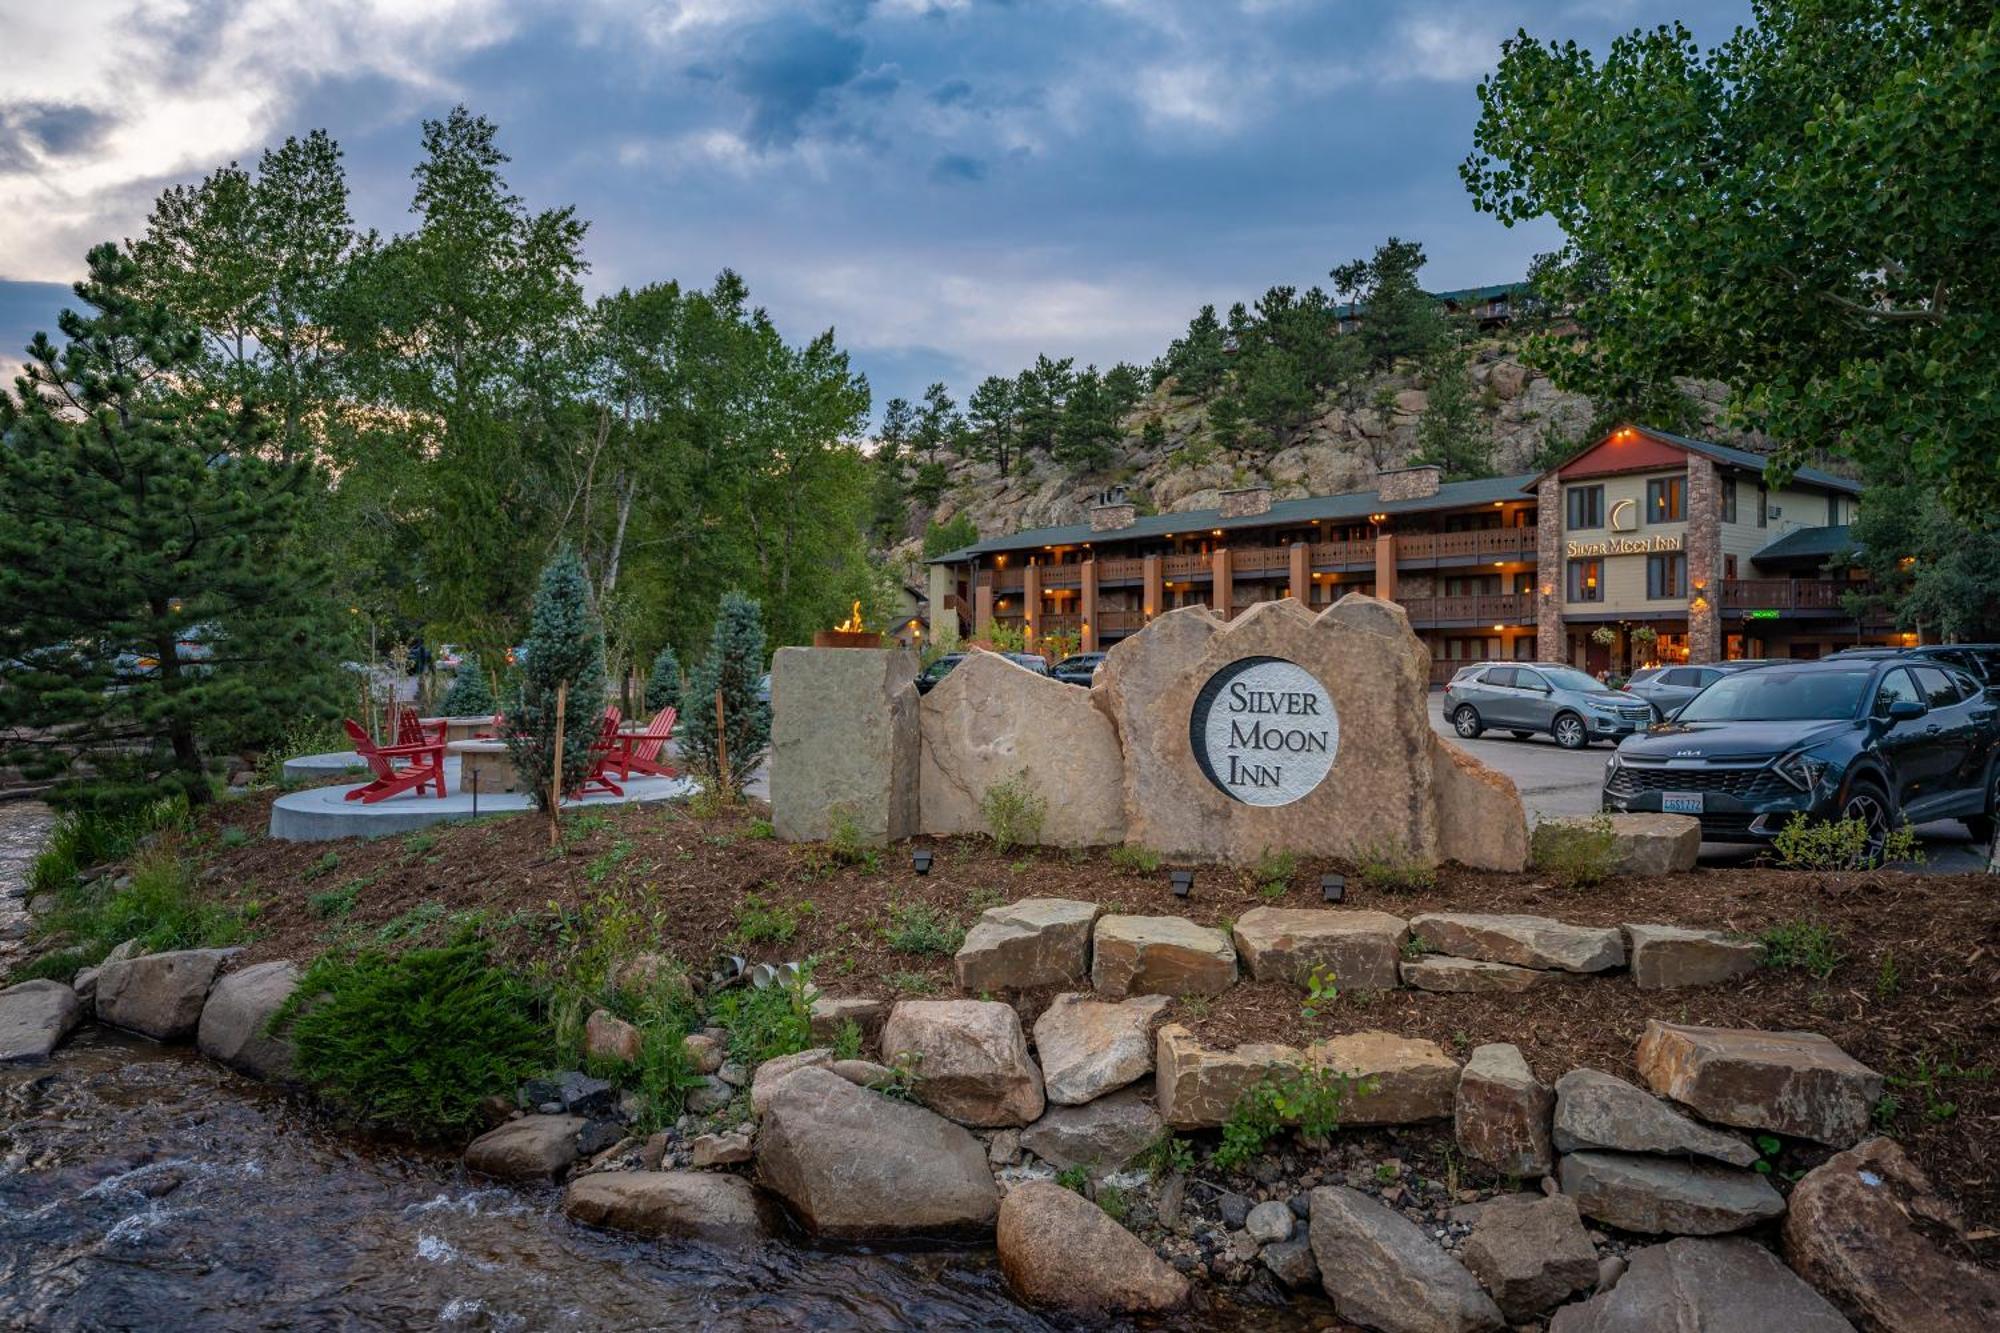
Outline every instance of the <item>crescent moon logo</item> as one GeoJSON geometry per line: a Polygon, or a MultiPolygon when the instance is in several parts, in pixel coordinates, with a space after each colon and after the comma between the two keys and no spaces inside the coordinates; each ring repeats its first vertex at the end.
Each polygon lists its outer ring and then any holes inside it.
{"type": "Polygon", "coordinates": [[[1613,531],[1631,531],[1636,528],[1635,503],[1630,497],[1616,501],[1610,511],[1610,525],[1613,531]]]}

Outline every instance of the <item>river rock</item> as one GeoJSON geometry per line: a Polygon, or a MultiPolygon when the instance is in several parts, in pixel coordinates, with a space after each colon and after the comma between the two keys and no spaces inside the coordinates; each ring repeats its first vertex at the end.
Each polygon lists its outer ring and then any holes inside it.
{"type": "Polygon", "coordinates": [[[866,1088],[885,1088],[893,1085],[896,1080],[895,1070],[873,1061],[854,1059],[850,1060],[835,1060],[829,1067],[837,1074],[858,1086],[866,1088]]]}
{"type": "Polygon", "coordinates": [[[1520,993],[1555,976],[1551,972],[1499,963],[1437,955],[1401,963],[1401,977],[1406,986],[1436,993],[1520,993]]]}
{"type": "Polygon", "coordinates": [[[1265,1266],[1287,1290],[1293,1292],[1320,1290],[1321,1279],[1309,1238],[1305,1236],[1296,1236],[1292,1239],[1264,1246],[1259,1257],[1265,1266]]]}
{"type": "Polygon", "coordinates": [[[53,980],[40,979],[23,982],[0,991],[0,1063],[44,1059],[82,1022],[82,1006],[71,986],[53,980]]]}
{"type": "Polygon", "coordinates": [[[1574,1294],[1594,1288],[1598,1278],[1597,1255],[1582,1224],[1575,1201],[1566,1196],[1513,1195],[1496,1198],[1482,1208],[1461,1253],[1464,1264],[1482,1282],[1508,1320],[1518,1323],[1535,1317],[1574,1294]]]}
{"type": "Polygon", "coordinates": [[[1000,1264],[1010,1286],[1026,1303],[1083,1314],[1154,1313],[1174,1309],[1190,1295],[1187,1281],[1090,1200],[1051,1181],[1026,1181],[1011,1188],[1000,1205],[996,1241],[1000,1264]]]}
{"type": "Polygon", "coordinates": [[[1759,1157],[1753,1145],[1695,1122],[1646,1092],[1610,1074],[1588,1068],[1569,1071],[1557,1081],[1553,1139],[1556,1148],[1564,1153],[1585,1150],[1606,1150],[1674,1156],[1699,1155],[1740,1167],[1751,1167],[1759,1157]]]}
{"type": "Polygon", "coordinates": [[[1373,1198],[1344,1186],[1313,1189],[1309,1235],[1325,1291],[1341,1319],[1386,1333],[1473,1333],[1503,1327],[1502,1313],[1468,1270],[1441,1250],[1415,1224],[1373,1198]]]}
{"type": "Polygon", "coordinates": [[[1075,993],[1057,995],[1034,1023],[1034,1036],[1048,1100],[1062,1105],[1082,1105],[1152,1073],[1153,1051],[1152,1024],[1172,1002],[1165,996],[1142,996],[1114,1004],[1075,993]]]}
{"type": "Polygon", "coordinates": [[[1579,1151],[1563,1157],[1560,1168],[1561,1192],[1574,1198],[1582,1214],[1625,1230],[1650,1234],[1709,1235],[1738,1231],[1784,1213],[1785,1201],[1761,1175],[1718,1166],[1654,1157],[1579,1151]]]}
{"type": "Polygon", "coordinates": [[[1467,1156],[1502,1175],[1535,1178],[1546,1174],[1554,1167],[1549,1125],[1555,1095],[1537,1079],[1516,1045],[1489,1044],[1476,1047],[1464,1068],[1456,1088],[1453,1115],[1456,1142],[1467,1156]]]}
{"type": "Polygon", "coordinates": [[[290,1037],[267,1034],[268,1023],[296,991],[301,971],[288,960],[258,964],[224,975],[216,982],[201,1013],[197,1031],[197,1048],[205,1055],[258,1079],[277,1081],[289,1078],[295,1051],[290,1037]]]}
{"type": "Polygon", "coordinates": [[[1842,1148],[1854,1144],[1867,1133],[1873,1108],[1883,1091],[1884,1078],[1818,1033],[1699,1027],[1649,1020],[1636,1051],[1637,1069],[1655,1091],[1687,1105],[1708,1120],[1743,1128],[1768,1130],[1842,1148]]]}
{"type": "Polygon", "coordinates": [[[1126,825],[1120,790],[1125,758],[1112,720],[1092,705],[1091,692],[1025,669],[1000,654],[972,651],[920,702],[921,759],[918,783],[923,831],[934,834],[984,834],[990,832],[982,804],[987,792],[1003,782],[1024,781],[1033,791],[1059,796],[1048,801],[1038,839],[1042,844],[1075,847],[1115,844],[1123,840],[1126,825]]]}
{"type": "Polygon", "coordinates": [[[720,1111],[729,1105],[735,1096],[735,1090],[716,1075],[707,1075],[688,1088],[685,1097],[685,1109],[692,1115],[701,1116],[720,1111]]]}
{"type": "Polygon", "coordinates": [[[861,1032],[864,1044],[873,1045],[879,1041],[880,1030],[888,1015],[890,1006],[888,1001],[859,997],[842,997],[820,994],[812,1000],[810,1014],[811,1037],[814,1041],[829,1045],[836,1041],[848,1022],[853,1022],[861,1032]]]}
{"type": "Polygon", "coordinates": [[[1261,1245],[1282,1242],[1291,1238],[1295,1227],[1295,1219],[1289,1205],[1275,1200],[1268,1200],[1251,1207],[1245,1217],[1244,1229],[1249,1236],[1261,1245]]]}
{"type": "Polygon", "coordinates": [[[1044,1115],[1020,1134],[1020,1147],[1058,1168],[1082,1167],[1097,1176],[1124,1168],[1165,1133],[1165,1125],[1159,1113],[1138,1089],[1127,1088],[1081,1105],[1051,1105],[1044,1115]]]}
{"type": "Polygon", "coordinates": [[[1551,815],[1538,820],[1539,824],[1572,829],[1587,834],[1607,825],[1612,839],[1611,871],[1614,875],[1655,876],[1691,871],[1696,866],[1701,838],[1700,822],[1692,816],[1654,813],[1611,813],[1582,815],[1551,815]]]}
{"type": "Polygon", "coordinates": [[[1555,1312],[1547,1330],[1554,1333],[1781,1333],[1853,1333],[1852,1325],[1765,1248],[1741,1238],[1703,1240],[1679,1239],[1633,1251],[1627,1271],[1610,1290],[1555,1312]]]}
{"type": "Polygon", "coordinates": [[[1182,917],[1107,915],[1098,920],[1093,939],[1092,986],[1101,995],[1118,1000],[1130,995],[1218,995],[1236,981],[1236,954],[1228,936],[1219,930],[1200,926],[1182,917]]]}
{"type": "Polygon", "coordinates": [[[1427,913],[1410,920],[1410,931],[1432,952],[1477,960],[1547,970],[1594,973],[1622,966],[1626,960],[1622,935],[1617,928],[1575,926],[1540,916],[1509,914],[1427,913]]]}
{"type": "Polygon", "coordinates": [[[183,1041],[195,1036],[206,997],[220,969],[235,950],[201,949],[146,955],[102,966],[98,982],[97,1013],[100,1021],[162,1041],[183,1041]]]}
{"type": "Polygon", "coordinates": [[[1368,1031],[1339,1036],[1313,1044],[1306,1051],[1307,1060],[1373,1083],[1373,1091],[1356,1090],[1342,1112],[1342,1125],[1402,1124],[1452,1118],[1460,1067],[1435,1042],[1378,1031],[1368,1031]]]}
{"type": "Polygon", "coordinates": [[[756,1139],[758,1179],[787,1203],[808,1230],[831,1237],[855,1239],[901,1236],[952,1236],[991,1230],[999,1201],[984,1149],[967,1130],[924,1108],[860,1088],[825,1069],[807,1068],[794,1073],[774,1087],[756,1139]]]}
{"type": "Polygon", "coordinates": [[[745,1134],[732,1132],[720,1134],[705,1134],[697,1136],[690,1145],[692,1166],[698,1170],[744,1163],[752,1160],[754,1154],[752,1140],[745,1134]]]}
{"type": "Polygon", "coordinates": [[[1399,956],[1408,931],[1404,919],[1371,910],[1258,907],[1242,914],[1231,933],[1235,948],[1253,978],[1262,981],[1279,981],[1305,987],[1316,971],[1336,981],[1340,991],[1390,989],[1397,985],[1399,956]]]}
{"type": "Polygon", "coordinates": [[[762,1240],[769,1231],[765,1210],[752,1184],[741,1176],[701,1171],[605,1171],[582,1176],[567,1185],[561,1211],[573,1220],[586,1225],[656,1238],[747,1244],[762,1240]]]}
{"type": "Polygon", "coordinates": [[[463,1158],[469,1171],[503,1180],[521,1181],[559,1177],[579,1159],[578,1136],[590,1123],[580,1115],[533,1115],[510,1121],[472,1141],[463,1158]]]}
{"type": "Polygon", "coordinates": [[[750,1096],[753,1114],[760,1116],[764,1114],[777,1085],[792,1074],[807,1068],[825,1068],[832,1064],[834,1056],[831,1048],[817,1047],[768,1060],[758,1065],[752,1079],[750,1096]]]}
{"type": "Polygon", "coordinates": [[[592,1011],[586,1022],[584,1037],[585,1055],[594,1061],[630,1066],[639,1062],[644,1040],[638,1028],[604,1009],[592,1011]]]}
{"type": "Polygon", "coordinates": [[[714,1074],[721,1069],[726,1060],[726,1049],[723,1043],[704,1033],[692,1033],[683,1038],[682,1047],[684,1056],[689,1066],[695,1073],[705,1075],[714,1074]]]}
{"type": "Polygon", "coordinates": [[[1042,1075],[1029,1055],[1017,1012],[1008,1004],[978,1000],[899,1001],[884,1026],[882,1044],[884,1058],[909,1064],[916,1076],[916,1098],[933,1110],[963,1124],[982,1127],[1019,1126],[1034,1122],[1046,1106],[1042,1075]]]}
{"type": "Polygon", "coordinates": [[[1058,898],[1032,898],[986,910],[968,933],[954,959],[958,988],[969,993],[1015,991],[1047,986],[1080,984],[1089,973],[1092,926],[1101,911],[1097,904],[1058,898]]]}
{"type": "Polygon", "coordinates": [[[849,821],[863,842],[879,845],[921,832],[919,790],[919,698],[914,682],[919,666],[917,654],[902,648],[826,651],[792,645],[776,650],[771,669],[769,791],[776,836],[787,841],[824,840],[838,821],[849,821]]]}
{"type": "Polygon", "coordinates": [[[1242,1095],[1272,1072],[1304,1064],[1307,1056],[1296,1048],[1272,1043],[1246,1043],[1227,1051],[1206,1047],[1182,1025],[1169,1023],[1158,1030],[1155,1037],[1156,1099],[1161,1116],[1169,1127],[1179,1130],[1215,1127],[1223,1124],[1242,1095]]]}
{"type": "Polygon", "coordinates": [[[1762,963],[1765,948],[1759,941],[1736,939],[1720,932],[1662,925],[1630,924],[1623,927],[1630,946],[1632,976],[1638,988],[1650,990],[1687,988],[1724,983],[1754,972],[1762,963]]]}
{"type": "Polygon", "coordinates": [[[1783,1230],[1784,1253],[1792,1268],[1864,1328],[1890,1333],[1987,1333],[2000,1327],[2000,1275],[1967,1261],[1962,1218],[1891,1139],[1876,1137],[1836,1155],[1807,1174],[1792,1190],[1783,1230]],[[1949,1253],[1930,1237],[1947,1237],[1961,1253],[1949,1253]]]}

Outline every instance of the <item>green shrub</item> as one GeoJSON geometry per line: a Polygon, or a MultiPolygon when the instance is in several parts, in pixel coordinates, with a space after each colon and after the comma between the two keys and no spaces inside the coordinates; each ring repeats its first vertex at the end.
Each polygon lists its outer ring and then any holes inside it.
{"type": "Polygon", "coordinates": [[[1258,893],[1267,900],[1279,898],[1288,890],[1297,873],[1298,861],[1296,854],[1290,851],[1275,851],[1265,848],[1250,871],[1250,878],[1258,893]]]}
{"type": "Polygon", "coordinates": [[[522,1079],[546,1066],[552,1054],[531,988],[515,974],[490,965],[484,944],[467,937],[441,948],[415,949],[392,956],[372,949],[347,960],[328,954],[316,961],[272,1023],[273,1031],[289,1028],[296,1050],[295,1070],[304,1082],[357,1122],[433,1140],[460,1136],[480,1120],[480,1100],[493,1095],[511,1096],[522,1079]]]}
{"type": "Polygon", "coordinates": [[[678,710],[682,707],[683,683],[680,665],[672,647],[662,647],[653,660],[644,691],[644,703],[646,709],[650,714],[670,705],[678,710]]]}
{"type": "Polygon", "coordinates": [[[310,895],[308,899],[308,906],[315,917],[323,920],[344,917],[351,912],[357,900],[363,881],[357,879],[349,881],[336,889],[310,895]]]}
{"type": "Polygon", "coordinates": [[[1373,1090],[1368,1082],[1320,1065],[1302,1065],[1271,1073],[1240,1096],[1222,1130],[1222,1141],[1210,1158],[1215,1167],[1226,1170],[1242,1165],[1260,1153],[1286,1127],[1294,1127],[1302,1134],[1324,1136],[1338,1129],[1350,1098],[1373,1090]]]}
{"type": "Polygon", "coordinates": [[[943,913],[923,904],[891,905],[889,912],[889,923],[883,930],[884,939],[898,952],[920,955],[953,955],[963,943],[966,930],[943,913]]]}
{"type": "Polygon", "coordinates": [[[734,590],[721,598],[707,654],[691,673],[687,687],[687,708],[679,728],[680,747],[690,769],[708,786],[733,801],[759,764],[770,741],[771,707],[758,698],[758,683],[767,666],[766,635],[760,603],[734,590]],[[717,731],[716,700],[720,694],[723,706],[723,731],[717,731]],[[728,782],[722,782],[722,760],[726,749],[728,782]]]}
{"type": "Polygon", "coordinates": [[[1365,886],[1386,892],[1413,892],[1434,888],[1437,876],[1435,868],[1418,861],[1393,844],[1377,844],[1359,850],[1355,857],[1356,876],[1365,886]]]}
{"type": "Polygon", "coordinates": [[[1039,843],[1047,808],[1045,798],[1033,789],[1025,772],[995,784],[983,793],[980,802],[981,814],[998,849],[1004,853],[1018,846],[1039,843]]]}
{"type": "Polygon", "coordinates": [[[1609,877],[1616,865],[1616,838],[1610,817],[1600,814],[1581,825],[1562,823],[1537,823],[1531,836],[1531,863],[1559,888],[1571,889],[1591,886],[1609,877]]]}
{"type": "Polygon", "coordinates": [[[867,873],[874,873],[879,867],[879,856],[877,850],[868,845],[857,814],[852,808],[844,804],[836,804],[828,809],[828,833],[825,843],[827,853],[835,863],[860,867],[867,873]]]}
{"type": "Polygon", "coordinates": [[[123,886],[107,876],[88,885],[74,883],[55,894],[52,907],[36,922],[36,937],[61,942],[65,951],[92,965],[125,940],[137,938],[146,952],[225,946],[241,942],[247,935],[248,913],[226,905],[202,901],[195,893],[192,869],[170,842],[153,846],[132,860],[123,886]]]}
{"type": "Polygon", "coordinates": [[[1773,841],[1773,851],[1780,865],[1789,869],[1833,871],[1876,868],[1880,864],[1900,863],[1921,864],[1925,859],[1915,832],[1907,823],[1887,834],[1879,856],[1870,854],[1867,826],[1861,819],[1821,820],[1799,817],[1788,822],[1773,841]]]}
{"type": "Polygon", "coordinates": [[[1129,874],[1140,876],[1155,874],[1163,863],[1160,854],[1145,847],[1120,845],[1112,848],[1107,854],[1107,861],[1113,867],[1129,874]]]}
{"type": "Polygon", "coordinates": [[[790,942],[796,935],[804,919],[812,914],[815,909],[811,900],[802,900],[795,904],[769,902],[759,894],[747,894],[738,908],[735,938],[745,944],[771,943],[782,944],[790,942]]]}
{"type": "Polygon", "coordinates": [[[490,716],[497,711],[491,684],[483,667],[475,654],[467,652],[463,656],[450,685],[437,706],[442,715],[459,717],[490,716]]]}
{"type": "Polygon", "coordinates": [[[1802,968],[1821,981],[1828,979],[1846,957],[1838,948],[1838,936],[1827,926],[1818,922],[1800,920],[1782,923],[1767,930],[1761,938],[1765,946],[1764,963],[1772,968],[1802,968]]]}
{"type": "Polygon", "coordinates": [[[770,1059],[808,1049],[812,1044],[810,1017],[812,991],[809,968],[803,968],[762,989],[747,987],[725,991],[713,1004],[710,1015],[728,1030],[731,1055],[749,1068],[770,1059]]]}

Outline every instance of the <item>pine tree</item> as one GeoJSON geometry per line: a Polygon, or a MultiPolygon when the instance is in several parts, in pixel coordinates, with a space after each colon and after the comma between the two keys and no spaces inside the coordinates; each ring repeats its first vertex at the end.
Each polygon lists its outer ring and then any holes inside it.
{"type": "Polygon", "coordinates": [[[1447,482],[1491,476],[1493,443],[1490,431],[1480,417],[1464,349],[1454,342],[1442,345],[1426,359],[1424,370],[1428,401],[1417,426],[1418,461],[1440,467],[1447,482]]]}
{"type": "Polygon", "coordinates": [[[1115,457],[1114,447],[1119,437],[1116,418],[1103,379],[1093,364],[1087,367],[1073,382],[1063,409],[1054,457],[1068,467],[1085,472],[1093,472],[1105,468],[1115,457]]]}
{"type": "Polygon", "coordinates": [[[680,665],[671,645],[662,648],[653,661],[644,694],[645,707],[650,713],[669,706],[679,709],[682,705],[682,682],[680,665]]]}
{"type": "Polygon", "coordinates": [[[1014,458],[1014,449],[1018,428],[1014,381],[995,375],[982,380],[968,399],[968,416],[974,432],[974,442],[980,456],[995,463],[1004,476],[1009,471],[1014,458]]]}
{"type": "Polygon", "coordinates": [[[1222,328],[1217,318],[1213,304],[1203,306],[1191,322],[1185,335],[1172,343],[1160,369],[1175,379],[1175,393],[1186,396],[1206,397],[1220,384],[1226,369],[1225,343],[1222,328]]]}
{"type": "Polygon", "coordinates": [[[1223,392],[1210,403],[1207,414],[1207,418],[1214,443],[1223,449],[1234,449],[1240,441],[1243,419],[1243,406],[1234,393],[1223,392]]]}
{"type": "Polygon", "coordinates": [[[515,766],[541,808],[547,810],[555,763],[555,737],[559,686],[567,684],[561,764],[563,793],[580,786],[591,767],[590,752],[601,725],[606,685],[603,630],[592,604],[588,576],[576,552],[565,545],[545,564],[535,598],[518,679],[506,709],[506,741],[515,766]]]}
{"type": "Polygon", "coordinates": [[[761,760],[770,740],[770,708],[758,698],[758,682],[765,669],[765,632],[760,604],[738,592],[729,592],[721,599],[708,653],[689,678],[687,713],[680,732],[683,753],[710,789],[731,799],[739,796],[746,781],[761,760]],[[721,697],[728,767],[727,791],[723,790],[715,699],[721,697]]]}
{"type": "Polygon", "coordinates": [[[1355,260],[1330,271],[1338,290],[1355,307],[1361,318],[1359,334],[1373,368],[1386,371],[1400,359],[1427,356],[1448,332],[1435,300],[1418,285],[1417,276],[1426,261],[1421,243],[1391,237],[1366,260],[1355,260]]]}
{"type": "Polygon", "coordinates": [[[273,741],[299,719],[333,716],[340,696],[328,570],[313,545],[294,536],[305,498],[318,486],[310,464],[274,460],[268,414],[251,392],[221,402],[198,391],[199,334],[159,302],[142,300],[139,265],[109,243],[89,252],[88,277],[74,288],[87,311],[65,310],[58,321],[66,346],[37,333],[14,397],[0,393],[0,662],[8,663],[0,696],[0,729],[27,738],[7,757],[33,776],[73,778],[80,761],[96,773],[96,795],[111,800],[170,790],[206,802],[210,762],[238,747],[273,741]]]}
{"type": "Polygon", "coordinates": [[[447,716],[462,717],[491,715],[495,710],[495,702],[485,672],[476,655],[467,652],[463,657],[450,686],[439,705],[440,711],[447,716]]]}

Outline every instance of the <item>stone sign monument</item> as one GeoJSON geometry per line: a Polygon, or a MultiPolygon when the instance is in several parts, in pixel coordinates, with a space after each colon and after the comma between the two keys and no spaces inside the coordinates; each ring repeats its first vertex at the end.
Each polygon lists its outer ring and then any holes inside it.
{"type": "Polygon", "coordinates": [[[1273,657],[1250,657],[1233,662],[1210,677],[1195,698],[1189,729],[1190,744],[1204,776],[1228,797],[1256,806],[1283,806],[1306,796],[1327,776],[1339,747],[1339,718],[1325,686],[1296,663],[1273,657]]]}

